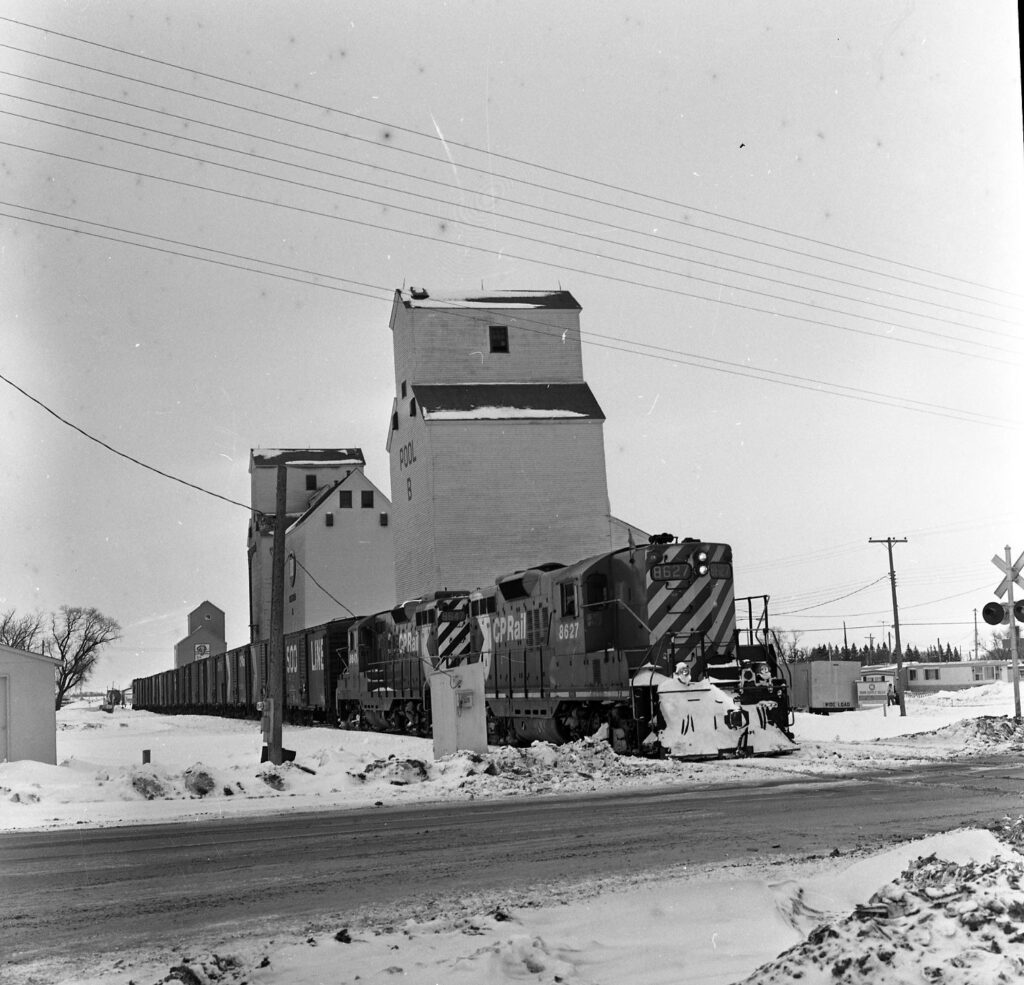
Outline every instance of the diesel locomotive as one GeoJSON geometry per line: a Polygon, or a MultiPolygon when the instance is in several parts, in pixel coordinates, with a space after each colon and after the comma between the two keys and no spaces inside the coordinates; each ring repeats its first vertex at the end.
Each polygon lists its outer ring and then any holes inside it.
{"type": "MultiPolygon", "coordinates": [[[[437,591],[382,612],[333,622],[285,637],[285,712],[290,721],[326,721],[346,727],[430,735],[431,725],[429,677],[468,663],[483,663],[489,741],[495,744],[562,743],[601,732],[618,752],[688,757],[784,753],[794,749],[787,685],[769,641],[766,597],[736,600],[730,545],[659,535],[645,545],[622,548],[567,565],[550,563],[498,577],[493,584],[478,589],[437,591]]],[[[268,644],[256,643],[133,683],[134,705],[156,711],[254,715],[266,681],[268,644]]]]}

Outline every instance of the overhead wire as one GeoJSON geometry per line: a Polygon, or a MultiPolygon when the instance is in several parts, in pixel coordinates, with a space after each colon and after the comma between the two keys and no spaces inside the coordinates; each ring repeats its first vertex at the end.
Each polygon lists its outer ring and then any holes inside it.
{"type": "Polygon", "coordinates": [[[55,411],[41,400],[31,394],[5,375],[0,374],[0,379],[66,426],[70,428],[89,440],[101,446],[115,455],[153,473],[207,495],[250,511],[251,507],[150,465],[131,455],[118,449],[82,428],[55,411]]]}
{"type": "MultiPolygon", "coordinates": [[[[157,468],[113,446],[70,421],[3,374],[0,374],[0,379],[62,423],[89,440],[101,446],[115,455],[151,472],[196,491],[244,509],[250,513],[260,514],[251,505],[242,503],[157,468]]],[[[357,615],[319,582],[315,576],[296,558],[296,563],[320,590],[352,616],[357,615]]]]}
{"type": "Polygon", "coordinates": [[[811,609],[818,608],[825,606],[860,593],[877,584],[889,576],[884,575],[848,593],[812,605],[797,609],[775,614],[780,617],[794,615],[805,612],[811,609]]]}
{"type": "MultiPolygon", "coordinates": [[[[839,384],[829,383],[782,372],[681,351],[581,330],[595,347],[633,354],[802,389],[860,400],[898,409],[912,410],[971,423],[986,424],[999,427],[1019,428],[1018,422],[972,411],[966,411],[904,397],[896,397],[839,384]],[[624,345],[616,345],[594,339],[613,340],[624,345]]],[[[140,248],[273,277],[306,285],[382,300],[376,295],[293,276],[227,262],[80,229],[75,229],[8,213],[0,213],[6,217],[81,235],[113,241],[140,248]]],[[[189,247],[295,271],[299,270],[309,276],[357,284],[393,294],[393,290],[380,285],[368,285],[335,275],[324,274],[262,260],[258,260],[160,237],[149,237],[189,247]]],[[[77,221],[106,228],[118,228],[62,215],[67,221],[77,221]]],[[[14,207],[50,215],[56,214],[14,204],[14,207]]],[[[526,330],[552,334],[550,326],[535,330],[522,326],[526,330]]],[[[131,235],[150,236],[144,233],[118,229],[131,235]]]]}
{"type": "MultiPolygon", "coordinates": [[[[599,274],[560,262],[561,269],[702,301],[834,329],[862,336],[954,355],[1006,364],[1007,360],[981,354],[952,349],[922,341],[880,334],[863,329],[799,315],[789,312],[783,313],[720,297],[711,298],[663,285],[644,283],[606,273],[599,274]]],[[[216,189],[167,176],[106,163],[9,141],[0,140],[0,145],[7,146],[91,166],[265,205],[365,227],[450,244],[446,239],[335,214],[265,199],[223,189],[216,189]]],[[[666,273],[741,292],[888,325],[892,324],[867,315],[856,314],[805,301],[774,295],[749,288],[742,288],[629,260],[611,257],[576,247],[559,244],[520,234],[509,234],[533,243],[571,251],[586,256],[640,267],[653,273],[666,273]]],[[[234,166],[165,150],[161,152],[186,158],[192,161],[341,196],[388,207],[437,220],[450,221],[445,217],[389,203],[385,203],[277,176],[270,176],[234,166]]],[[[459,248],[493,254],[495,248],[462,242],[459,248]]],[[[501,249],[502,256],[533,263],[543,261],[501,249]]],[[[987,344],[956,338],[955,341],[1008,351],[987,344]]],[[[488,227],[460,220],[461,224],[491,232],[488,227]]],[[[895,326],[912,331],[926,331],[901,325],[895,326]]],[[[939,337],[952,338],[941,333],[929,332],[939,337]]],[[[122,138],[104,137],[115,141],[122,138]]]]}
{"type": "MultiPolygon", "coordinates": [[[[919,272],[1015,297],[1024,297],[1020,294],[878,255],[691,205],[568,172],[452,139],[447,139],[446,144],[476,153],[484,154],[490,159],[502,160],[629,195],[635,195],[670,206],[717,218],[885,263],[889,263],[919,272]]],[[[211,73],[78,36],[1,15],[0,20],[33,30],[116,53],[257,93],[263,96],[270,96],[401,132],[434,142],[436,135],[281,92],[211,73]]],[[[0,44],[13,50],[93,71],[191,96],[195,94],[151,82],[11,45],[0,44]]],[[[483,172],[489,176],[525,181],[514,176],[500,175],[489,169],[483,172]]],[[[224,103],[211,97],[201,97],[252,112],[249,107],[224,103]]],[[[542,188],[562,194],[574,194],[560,189],[537,185],[542,188]]],[[[598,203],[615,208],[626,208],[615,203],[602,202],[598,203]]]]}
{"type": "MultiPolygon", "coordinates": [[[[487,192],[488,199],[542,212],[640,237],[666,242],[768,268],[915,302],[974,317],[1014,324],[1014,320],[987,313],[965,309],[922,298],[908,298],[906,294],[755,258],[578,214],[487,192]]],[[[439,186],[452,191],[450,182],[391,168],[308,146],[298,146],[291,142],[206,121],[161,109],[78,89],[0,69],[1,74],[163,116],[187,123],[340,161],[364,168],[439,186]]],[[[883,308],[984,333],[1016,338],[1014,334],[868,300],[764,276],[695,258],[620,242],[577,230],[569,230],[517,216],[501,214],[502,219],[530,224],[660,256],[826,295],[860,304],[883,308]]],[[[221,145],[182,134],[175,134],[148,126],[8,92],[0,92],[3,96],[38,105],[209,147],[338,178],[451,206],[496,215],[488,210],[387,185],[221,145]]],[[[33,117],[24,117],[39,122],[50,122],[33,117]]],[[[152,145],[139,145],[154,151],[152,145]]]]}
{"type": "Polygon", "coordinates": [[[298,560],[297,556],[293,555],[296,566],[302,570],[319,589],[333,601],[346,611],[351,616],[356,617],[357,614],[330,592],[327,588],[323,586],[311,572],[298,560]]]}

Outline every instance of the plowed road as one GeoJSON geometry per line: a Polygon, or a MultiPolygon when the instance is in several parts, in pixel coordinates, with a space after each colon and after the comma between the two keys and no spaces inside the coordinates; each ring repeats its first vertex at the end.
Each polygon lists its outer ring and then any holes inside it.
{"type": "Polygon", "coordinates": [[[228,936],[313,922],[320,927],[343,926],[365,913],[406,913],[428,901],[675,866],[829,854],[970,825],[989,825],[1005,814],[1024,813],[1024,767],[1004,757],[839,780],[811,779],[759,787],[679,788],[512,801],[458,803],[147,826],[0,834],[0,954],[15,962],[62,955],[112,953],[141,943],[157,947],[219,933],[228,936]]]}

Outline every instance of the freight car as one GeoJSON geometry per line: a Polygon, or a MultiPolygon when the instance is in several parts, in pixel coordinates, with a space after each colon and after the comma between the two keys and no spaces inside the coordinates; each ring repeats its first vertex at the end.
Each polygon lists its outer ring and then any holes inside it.
{"type": "MultiPolygon", "coordinates": [[[[175,714],[210,714],[231,717],[258,717],[260,703],[266,694],[269,660],[269,644],[264,640],[229,650],[150,677],[133,681],[133,706],[140,709],[175,714]]],[[[284,641],[285,671],[285,719],[293,724],[335,723],[335,699],[338,677],[347,658],[348,629],[354,619],[340,619],[315,627],[287,634],[284,641]]]]}
{"type": "MultiPolygon", "coordinates": [[[[431,727],[429,676],[469,662],[483,663],[489,740],[493,743],[566,742],[603,730],[616,751],[690,756],[786,752],[794,748],[787,688],[768,640],[767,598],[745,599],[746,625],[738,628],[730,546],[662,535],[647,545],[615,550],[568,565],[552,563],[498,577],[493,585],[471,591],[440,591],[364,617],[344,619],[285,636],[285,719],[294,722],[331,722],[347,727],[430,735],[431,727]]],[[[260,642],[151,678],[135,682],[136,706],[159,711],[255,715],[258,701],[266,692],[268,643],[260,642]]]]}

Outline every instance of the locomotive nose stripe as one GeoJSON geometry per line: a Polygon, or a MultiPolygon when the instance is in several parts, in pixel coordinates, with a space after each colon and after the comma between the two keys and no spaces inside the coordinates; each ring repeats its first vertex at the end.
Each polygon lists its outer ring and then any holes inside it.
{"type": "Polygon", "coordinates": [[[684,624],[696,627],[704,625],[709,618],[713,620],[703,633],[712,642],[727,642],[731,632],[731,583],[726,580],[709,580],[696,589],[687,591],[682,594],[671,598],[667,592],[661,596],[660,605],[651,611],[652,643],[684,624]]]}
{"type": "Polygon", "coordinates": [[[439,621],[437,632],[437,638],[438,656],[449,656],[461,654],[470,650],[471,634],[471,627],[468,617],[469,599],[463,599],[448,604],[445,608],[445,612],[456,613],[461,617],[459,621],[439,621]]]}

